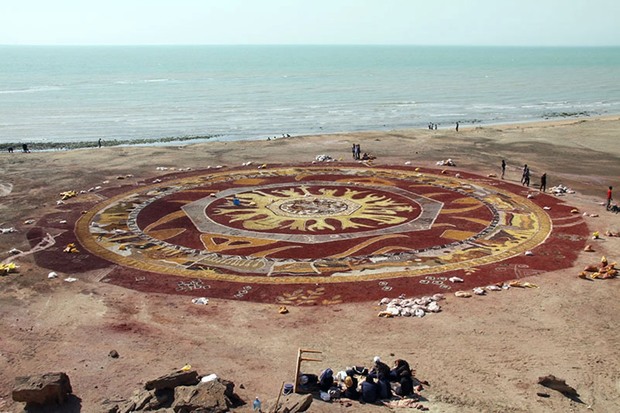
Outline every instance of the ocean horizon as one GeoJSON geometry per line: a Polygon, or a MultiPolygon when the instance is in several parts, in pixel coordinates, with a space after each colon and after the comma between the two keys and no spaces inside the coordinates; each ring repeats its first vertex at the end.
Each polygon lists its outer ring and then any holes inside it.
{"type": "Polygon", "coordinates": [[[478,47],[418,46],[0,46],[0,146],[26,143],[33,149],[50,147],[53,143],[92,145],[98,141],[154,144],[193,139],[242,140],[329,133],[427,128],[430,123],[437,124],[438,129],[451,128],[458,122],[463,126],[530,122],[551,119],[614,115],[620,112],[620,47],[478,47]]]}

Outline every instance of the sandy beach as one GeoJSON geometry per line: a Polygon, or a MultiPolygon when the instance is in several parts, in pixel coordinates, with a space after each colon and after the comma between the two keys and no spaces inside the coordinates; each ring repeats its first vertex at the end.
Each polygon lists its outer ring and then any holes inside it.
{"type": "MultiPolygon", "coordinates": [[[[235,391],[245,401],[276,398],[282,383],[292,381],[298,347],[322,351],[322,361],[311,365],[317,374],[327,366],[337,371],[352,365],[369,365],[376,354],[389,363],[398,357],[409,361],[419,379],[430,383],[421,391],[422,403],[432,412],[614,412],[620,405],[620,279],[586,280],[577,277],[586,265],[598,263],[604,255],[612,262],[620,259],[620,237],[605,236],[605,232],[620,232],[620,215],[606,212],[603,204],[608,185],[615,186],[620,199],[620,116],[505,125],[435,129],[401,130],[283,138],[257,141],[212,142],[172,147],[108,147],[67,151],[0,154],[0,228],[13,228],[17,231],[0,235],[0,262],[14,261],[19,272],[0,277],[0,412],[23,412],[23,404],[12,402],[11,392],[15,376],[57,371],[67,372],[81,406],[71,411],[101,412],[107,403],[128,398],[147,381],[190,364],[202,374],[213,373],[236,384],[235,391]],[[321,153],[350,163],[352,142],[377,158],[372,165],[411,165],[441,169],[436,162],[450,158],[457,165],[450,170],[499,176],[502,158],[508,163],[505,180],[519,184],[523,164],[531,166],[533,187],[538,186],[541,174],[547,173],[547,188],[562,184],[576,192],[564,195],[564,201],[580,210],[591,234],[597,230],[602,236],[590,242],[595,252],[581,252],[573,267],[522,278],[540,288],[516,289],[466,299],[448,295],[442,303],[442,312],[422,318],[379,318],[377,302],[289,307],[290,314],[280,315],[276,305],[213,299],[205,306],[196,306],[187,296],[144,293],[102,282],[104,269],[70,275],[78,281],[65,283],[66,273],[48,280],[49,269],[38,266],[31,253],[12,258],[11,248],[27,252],[32,248],[26,235],[33,225],[25,223],[58,211],[57,201],[62,191],[132,185],[164,175],[160,167],[197,170],[218,165],[237,166],[249,161],[259,165],[311,163],[321,153]],[[536,384],[539,377],[553,374],[578,391],[578,401],[536,384]],[[120,358],[109,358],[110,350],[118,351],[120,358]]],[[[380,406],[314,401],[309,412],[361,412],[402,411],[380,406]]],[[[251,412],[251,404],[234,411],[251,412]]]]}

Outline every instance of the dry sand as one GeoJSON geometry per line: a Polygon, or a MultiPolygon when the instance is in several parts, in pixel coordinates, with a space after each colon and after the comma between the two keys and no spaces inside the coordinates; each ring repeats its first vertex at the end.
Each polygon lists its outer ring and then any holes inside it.
{"type": "MultiPolygon", "coordinates": [[[[18,257],[19,274],[0,277],[0,412],[19,412],[24,405],[10,400],[14,376],[52,371],[67,371],[83,412],[99,412],[102,401],[127,398],[145,382],[189,363],[203,374],[213,373],[236,383],[236,390],[244,400],[275,398],[283,381],[291,382],[298,347],[322,350],[323,362],[310,364],[305,370],[319,371],[327,366],[337,370],[353,364],[368,365],[376,354],[390,363],[396,358],[406,358],[417,371],[417,377],[430,383],[421,393],[430,412],[616,412],[620,403],[620,279],[587,281],[576,277],[585,264],[597,263],[604,254],[612,261],[620,259],[620,238],[604,236],[593,243],[596,253],[582,253],[572,270],[556,271],[525,279],[538,285],[539,289],[515,289],[468,299],[447,296],[441,313],[421,318],[378,319],[376,302],[318,307],[293,307],[287,316],[278,315],[277,306],[212,299],[207,306],[194,306],[186,296],[146,294],[99,282],[104,274],[95,272],[78,274],[74,283],[47,278],[48,270],[36,266],[31,254],[18,257]],[[537,384],[538,377],[550,374],[563,379],[579,392],[582,404],[537,384]],[[121,355],[117,360],[107,356],[113,348],[121,355]],[[540,390],[551,395],[547,398],[536,396],[540,390]]],[[[257,163],[310,163],[318,153],[349,160],[351,143],[356,142],[382,164],[434,166],[437,160],[452,158],[458,169],[483,174],[498,173],[501,159],[508,161],[507,180],[518,181],[523,163],[531,165],[533,184],[547,171],[549,187],[562,183],[578,191],[565,201],[599,217],[585,217],[591,231],[620,231],[620,215],[608,214],[601,205],[608,185],[620,185],[620,117],[607,118],[485,127],[462,128],[458,133],[452,130],[409,130],[285,138],[269,141],[215,142],[177,147],[122,147],[62,152],[0,154],[0,227],[16,227],[17,233],[0,234],[0,261],[8,257],[10,248],[29,250],[24,222],[54,211],[59,192],[91,188],[109,179],[111,185],[123,185],[158,176],[157,166],[199,169],[212,165],[239,165],[247,160],[257,163]],[[117,175],[133,174],[133,178],[117,182],[117,175]]],[[[310,412],[377,412],[390,410],[384,407],[314,402],[310,412]]]]}

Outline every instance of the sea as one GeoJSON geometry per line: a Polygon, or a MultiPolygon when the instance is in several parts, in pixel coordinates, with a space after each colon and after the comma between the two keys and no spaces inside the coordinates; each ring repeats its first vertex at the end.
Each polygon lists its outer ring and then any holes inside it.
{"type": "Polygon", "coordinates": [[[51,143],[69,143],[79,147],[98,141],[154,144],[188,139],[243,140],[369,130],[427,129],[429,124],[436,124],[438,129],[453,128],[458,121],[462,126],[527,122],[551,119],[614,115],[620,113],[620,47],[583,48],[368,46],[291,46],[0,46],[0,148],[12,144],[28,143],[31,148],[44,148],[51,143]]]}

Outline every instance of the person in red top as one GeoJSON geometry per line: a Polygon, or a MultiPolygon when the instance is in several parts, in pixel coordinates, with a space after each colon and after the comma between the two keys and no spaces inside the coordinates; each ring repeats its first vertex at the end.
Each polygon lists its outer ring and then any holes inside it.
{"type": "Polygon", "coordinates": [[[613,187],[611,186],[609,186],[607,193],[607,202],[606,207],[608,210],[611,206],[612,196],[612,191],[613,187]]]}

